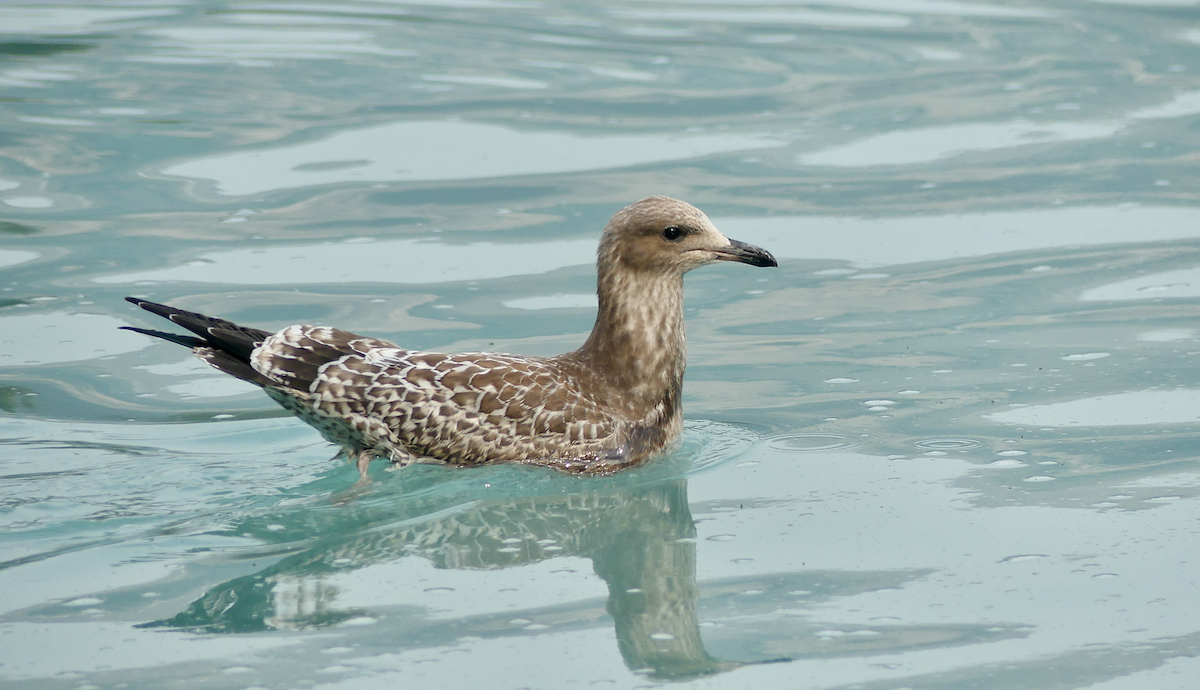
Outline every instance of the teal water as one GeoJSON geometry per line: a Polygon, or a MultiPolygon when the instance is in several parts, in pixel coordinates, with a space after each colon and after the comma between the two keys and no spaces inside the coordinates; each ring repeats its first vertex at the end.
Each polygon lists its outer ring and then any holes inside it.
{"type": "Polygon", "coordinates": [[[464,0],[308,2],[150,0],[69,4],[8,2],[0,7],[0,676],[5,688],[752,688],[1193,688],[1200,673],[1200,387],[1194,362],[1200,354],[1200,12],[1196,0],[973,2],[914,0],[571,2],[464,0]],[[319,436],[248,385],[224,378],[176,348],[116,328],[160,325],[120,299],[130,293],[262,327],[323,322],[421,348],[550,354],[577,347],[593,322],[593,245],[606,218],[627,203],[656,192],[698,204],[727,235],[771,249],[781,267],[711,266],[689,275],[685,443],[671,457],[615,477],[583,479],[530,468],[373,467],[366,487],[319,436]]]}

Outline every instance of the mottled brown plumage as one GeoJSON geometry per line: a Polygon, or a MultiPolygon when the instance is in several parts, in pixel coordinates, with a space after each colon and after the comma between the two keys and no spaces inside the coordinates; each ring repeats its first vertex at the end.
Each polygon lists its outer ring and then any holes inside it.
{"type": "Polygon", "coordinates": [[[435,462],[469,465],[510,462],[544,465],[572,472],[603,473],[642,463],[677,437],[682,430],[681,389],[686,357],[682,302],[684,272],[722,259],[766,267],[778,265],[767,251],[725,238],[699,209],[681,201],[660,196],[644,199],[618,212],[606,226],[597,253],[599,313],[590,337],[578,350],[550,358],[484,353],[443,354],[408,351],[389,342],[327,327],[296,325],[272,333],[130,297],[129,301],[179,324],[199,337],[129,328],[187,346],[213,367],[262,387],[271,398],[320,431],[324,437],[355,458],[362,474],[373,457],[386,457],[396,463],[435,462]]]}

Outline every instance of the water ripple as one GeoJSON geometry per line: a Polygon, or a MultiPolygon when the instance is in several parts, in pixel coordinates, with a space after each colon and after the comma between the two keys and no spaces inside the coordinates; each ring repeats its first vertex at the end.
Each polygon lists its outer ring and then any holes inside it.
{"type": "Polygon", "coordinates": [[[861,445],[862,440],[848,435],[829,433],[798,433],[776,437],[770,440],[769,445],[772,449],[790,452],[821,452],[850,449],[861,445]]]}
{"type": "Polygon", "coordinates": [[[973,439],[935,438],[933,439],[927,439],[915,442],[915,446],[924,450],[943,451],[960,450],[967,450],[980,447],[981,443],[973,439]]]}

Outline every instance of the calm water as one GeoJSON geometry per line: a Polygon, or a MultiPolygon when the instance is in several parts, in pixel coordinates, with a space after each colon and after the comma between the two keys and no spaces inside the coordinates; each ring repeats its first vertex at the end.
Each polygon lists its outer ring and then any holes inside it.
{"type": "Polygon", "coordinates": [[[70,4],[5,2],[0,8],[0,678],[6,688],[734,688],[1194,688],[1200,673],[1200,322],[1200,4],[1193,0],[966,2],[931,0],[564,2],[465,0],[308,2],[150,0],[70,4]],[[120,299],[131,293],[263,327],[325,322],[422,348],[552,354],[578,346],[593,322],[593,242],[615,209],[654,192],[695,202],[730,236],[773,250],[780,269],[713,266],[688,276],[689,366],[684,447],[653,465],[614,477],[588,480],[527,468],[373,470],[366,488],[323,440],[252,388],[206,368],[181,348],[115,329],[157,323],[120,299]]]}

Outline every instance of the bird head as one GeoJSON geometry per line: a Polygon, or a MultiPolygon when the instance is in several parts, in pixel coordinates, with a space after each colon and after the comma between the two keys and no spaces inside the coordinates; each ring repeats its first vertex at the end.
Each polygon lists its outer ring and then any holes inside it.
{"type": "Polygon", "coordinates": [[[720,232],[703,212],[688,203],[665,196],[652,196],[630,205],[615,214],[604,230],[599,249],[599,263],[602,270],[623,269],[629,271],[679,276],[695,268],[719,261],[734,261],[758,267],[775,267],[777,263],[773,256],[764,249],[728,238],[720,232]]]}

